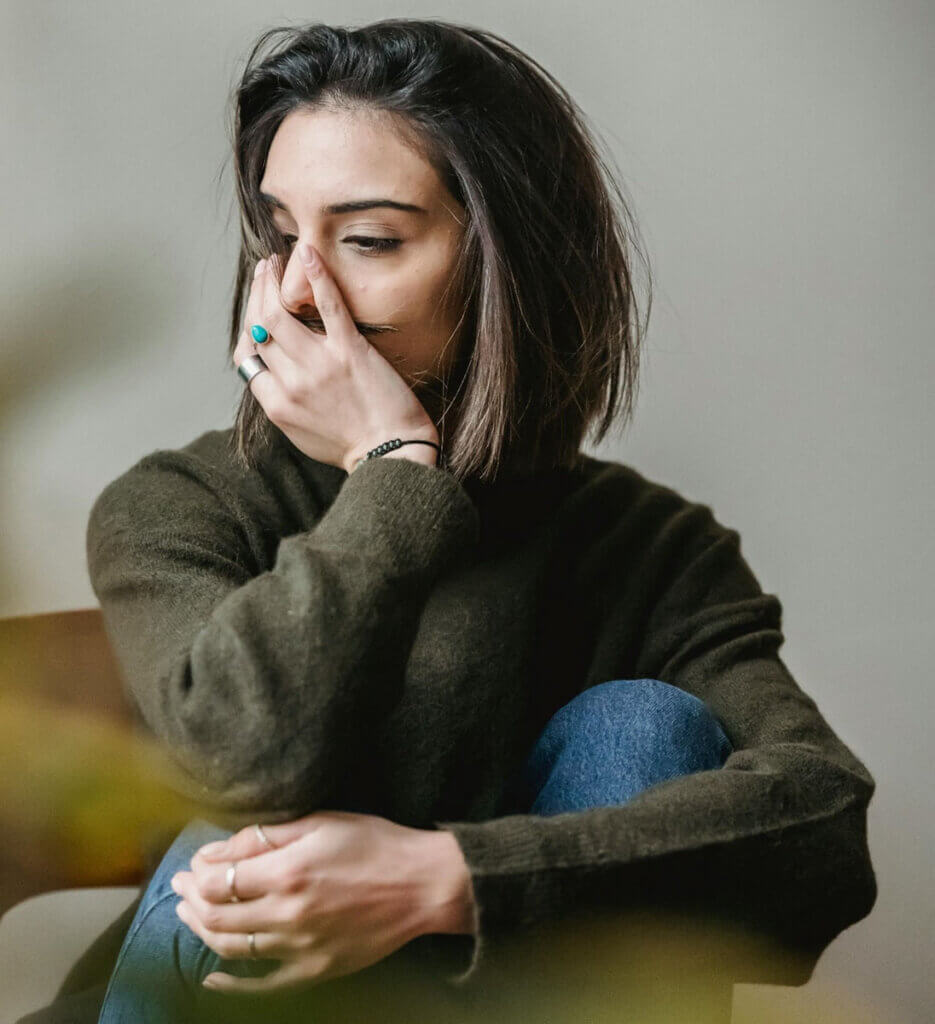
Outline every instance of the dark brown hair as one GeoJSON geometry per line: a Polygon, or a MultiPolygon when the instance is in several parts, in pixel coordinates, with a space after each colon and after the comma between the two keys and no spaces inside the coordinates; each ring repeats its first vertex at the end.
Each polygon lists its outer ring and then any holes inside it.
{"type": "MultiPolygon", "coordinates": [[[[337,104],[388,112],[419,146],[465,214],[466,236],[450,286],[458,298],[464,342],[444,394],[445,410],[438,426],[450,469],[458,478],[529,474],[573,465],[589,429],[595,427],[594,441],[601,441],[617,418],[622,426],[633,416],[637,388],[640,346],[651,308],[651,279],[644,325],[637,315],[630,261],[631,246],[649,268],[618,181],[582,113],[565,89],[537,62],[491,31],[435,20],[387,19],[354,29],[317,24],[266,29],[254,45],[231,103],[232,147],[241,220],[241,246],[231,315],[229,353],[233,354],[242,328],[251,271],[257,260],[285,245],[258,193],[270,144],[283,118],[294,109],[337,104]]],[[[244,466],[255,467],[261,450],[272,443],[276,429],[249,388],[245,387],[231,439],[244,466]]]]}

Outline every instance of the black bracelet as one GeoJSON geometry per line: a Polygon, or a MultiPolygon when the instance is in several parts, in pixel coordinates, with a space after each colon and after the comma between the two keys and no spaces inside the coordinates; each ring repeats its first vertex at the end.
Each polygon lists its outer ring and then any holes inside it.
{"type": "Polygon", "coordinates": [[[363,461],[382,456],[388,452],[397,449],[406,444],[420,443],[430,445],[437,450],[436,466],[444,468],[447,464],[444,454],[438,444],[425,440],[403,440],[396,438],[382,443],[369,451],[355,462],[355,469],[363,461]]]}

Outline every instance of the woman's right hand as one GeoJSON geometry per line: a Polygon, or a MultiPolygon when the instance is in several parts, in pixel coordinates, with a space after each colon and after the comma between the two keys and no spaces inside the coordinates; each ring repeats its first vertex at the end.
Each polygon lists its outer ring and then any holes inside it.
{"type": "MultiPolygon", "coordinates": [[[[351,471],[366,451],[394,437],[438,442],[438,432],[428,413],[406,381],[357,329],[337,284],[316,251],[312,249],[313,261],[302,260],[326,334],[311,332],[282,305],[278,284],[269,261],[259,261],[250,289],[243,326],[232,358],[237,367],[249,355],[260,354],[269,369],[255,376],[248,385],[268,416],[299,450],[313,459],[351,471]],[[258,345],[250,332],[253,324],[261,324],[270,334],[269,340],[258,345]]],[[[407,445],[388,454],[435,464],[437,452],[427,445],[407,445]]]]}

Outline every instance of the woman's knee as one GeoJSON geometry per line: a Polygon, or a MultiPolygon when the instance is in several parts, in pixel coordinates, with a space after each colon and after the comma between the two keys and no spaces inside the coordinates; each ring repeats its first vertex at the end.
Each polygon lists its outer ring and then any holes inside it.
{"type": "Polygon", "coordinates": [[[125,938],[107,989],[101,1022],[108,1024],[130,1020],[169,1019],[156,1011],[184,998],[186,993],[217,965],[220,959],[178,916],[176,908],[181,899],[171,887],[171,879],[179,871],[188,870],[193,856],[204,843],[228,837],[231,832],[202,819],[194,819],[180,832],[164,855],[146,886],[143,897],[125,938]],[[143,1016],[140,1001],[149,1001],[155,1017],[143,1016]]]}
{"type": "Polygon", "coordinates": [[[532,806],[532,813],[557,813],[561,811],[622,803],[649,786],[673,777],[721,767],[733,748],[720,724],[702,700],[670,684],[649,678],[612,680],[590,687],[561,707],[545,726],[514,785],[521,806],[532,806]]]}
{"type": "Polygon", "coordinates": [[[554,723],[563,745],[598,746],[635,754],[641,749],[665,758],[682,773],[720,767],[733,748],[721,724],[708,706],[700,698],[664,681],[652,678],[611,680],[588,688],[559,710],[547,727],[554,723]]]}

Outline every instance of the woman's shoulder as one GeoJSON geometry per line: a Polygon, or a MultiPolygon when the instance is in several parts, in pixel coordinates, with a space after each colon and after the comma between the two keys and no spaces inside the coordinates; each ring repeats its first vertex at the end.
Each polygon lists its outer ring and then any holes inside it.
{"type": "Polygon", "coordinates": [[[573,497],[580,507],[567,532],[575,537],[572,577],[574,593],[592,596],[581,599],[590,606],[602,606],[619,594],[636,595],[634,607],[657,603],[667,594],[665,609],[678,607],[680,616],[719,592],[739,601],[754,599],[772,625],[777,627],[782,608],[774,595],[765,596],[743,550],[740,532],[719,514],[710,500],[703,500],[624,463],[585,457],[580,467],[586,481],[573,497]]]}
{"type": "Polygon", "coordinates": [[[625,513],[653,518],[664,518],[681,514],[691,510],[713,512],[709,503],[657,478],[630,464],[611,459],[602,459],[579,452],[579,462],[576,471],[579,483],[573,494],[584,504],[604,511],[606,515],[625,513]]]}
{"type": "Polygon", "coordinates": [[[740,554],[741,534],[731,521],[723,517],[714,500],[666,482],[630,464],[614,460],[582,455],[577,471],[579,481],[561,511],[563,534],[577,539],[569,543],[583,561],[636,562],[655,572],[664,564],[676,568],[708,552],[730,551],[740,554]]]}

